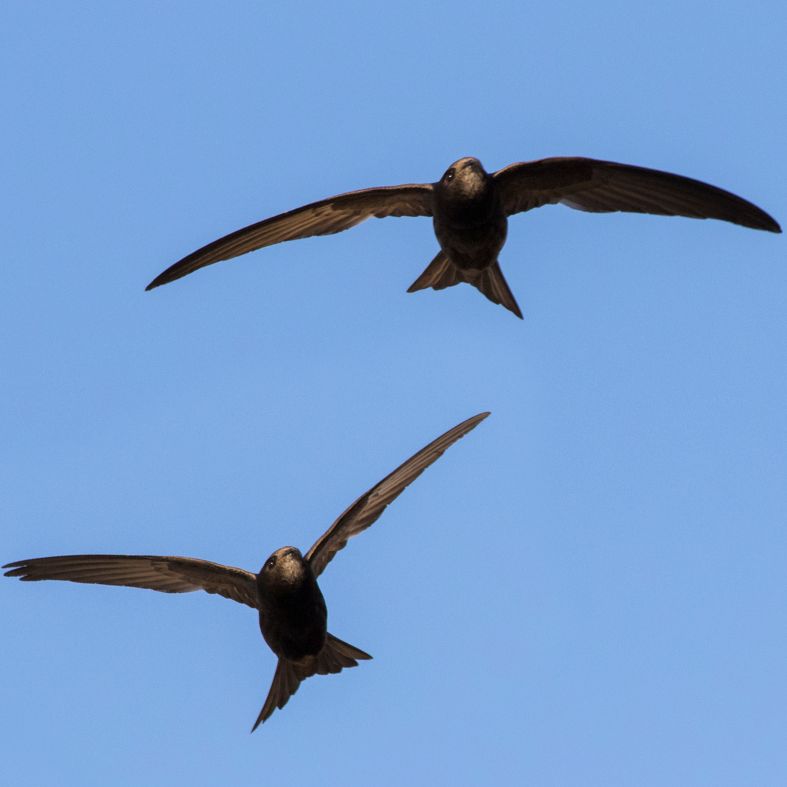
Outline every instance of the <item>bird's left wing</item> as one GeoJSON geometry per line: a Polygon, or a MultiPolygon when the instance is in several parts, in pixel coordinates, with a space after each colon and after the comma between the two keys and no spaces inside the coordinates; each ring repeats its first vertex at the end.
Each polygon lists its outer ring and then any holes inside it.
{"type": "Polygon", "coordinates": [[[258,607],[255,575],[245,570],[194,558],[132,555],[74,555],[37,558],[14,562],[3,566],[6,576],[19,577],[22,581],[61,580],[84,583],[127,586],[150,589],[170,593],[180,593],[201,590],[219,595],[254,608],[258,607]]]}
{"type": "Polygon", "coordinates": [[[145,289],[149,290],[175,280],[213,263],[230,259],[248,252],[278,243],[313,236],[333,234],[350,228],[372,217],[432,216],[432,184],[407,184],[397,186],[372,188],[349,192],[312,203],[264,220],[234,232],[211,243],[192,253],[170,267],[153,280],[145,289]]]}
{"type": "Polygon", "coordinates": [[[317,577],[338,551],[344,547],[349,539],[372,525],[380,516],[386,507],[413,481],[430,465],[434,462],[454,443],[473,429],[491,413],[484,412],[462,422],[445,433],[414,455],[355,501],[314,544],[305,556],[317,577]]]}
{"type": "Polygon", "coordinates": [[[611,212],[618,211],[717,219],[761,230],[781,232],[779,225],[771,216],[752,203],[727,191],[700,181],[663,171],[587,158],[547,158],[545,159],[513,164],[493,174],[500,191],[506,215],[525,211],[547,204],[561,203],[576,209],[592,212],[611,212]]]}

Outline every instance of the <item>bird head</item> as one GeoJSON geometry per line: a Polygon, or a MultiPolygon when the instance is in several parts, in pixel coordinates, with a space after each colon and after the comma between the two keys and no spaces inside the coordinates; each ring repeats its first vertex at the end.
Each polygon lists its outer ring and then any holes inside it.
{"type": "Polygon", "coordinates": [[[259,573],[260,580],[265,584],[272,583],[278,585],[297,585],[303,582],[309,568],[300,551],[296,547],[287,546],[277,550],[266,560],[259,573]]]}
{"type": "Polygon", "coordinates": [[[482,193],[485,189],[489,176],[480,161],[473,157],[463,157],[452,164],[443,175],[438,185],[444,191],[468,197],[473,197],[482,193]]]}

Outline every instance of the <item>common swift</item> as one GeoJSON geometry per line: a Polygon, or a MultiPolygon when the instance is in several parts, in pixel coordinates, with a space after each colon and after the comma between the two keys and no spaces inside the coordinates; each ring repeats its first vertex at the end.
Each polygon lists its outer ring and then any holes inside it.
{"type": "Polygon", "coordinates": [[[22,581],[55,580],[146,588],[169,593],[180,593],[201,590],[220,595],[258,610],[261,635],[278,658],[275,674],[265,702],[252,728],[252,732],[278,708],[283,708],[303,680],[315,674],[337,673],[346,668],[357,666],[357,660],[371,659],[370,655],[328,633],[326,605],[316,579],[348,540],[373,524],[399,494],[454,443],[473,429],[490,414],[485,411],[457,425],[422,449],[357,499],[317,540],[304,556],[293,546],[282,547],[271,554],[256,575],[245,570],[194,558],[134,555],[79,555],[35,558],[6,564],[6,576],[19,577],[22,581]]]}
{"type": "Polygon", "coordinates": [[[490,174],[475,157],[463,157],[452,164],[438,182],[363,189],[320,200],[264,220],[234,232],[199,249],[168,268],[147,286],[148,290],[170,282],[207,265],[288,240],[336,233],[350,228],[371,217],[431,216],[440,251],[407,291],[411,292],[431,287],[437,291],[467,281],[495,303],[500,304],[522,319],[522,313],[499,267],[498,256],[506,240],[508,216],[548,204],[560,203],[586,212],[628,212],[718,219],[756,229],[782,232],[777,222],[757,206],[727,191],[691,178],[652,169],[580,157],[561,157],[516,163],[490,174]]]}

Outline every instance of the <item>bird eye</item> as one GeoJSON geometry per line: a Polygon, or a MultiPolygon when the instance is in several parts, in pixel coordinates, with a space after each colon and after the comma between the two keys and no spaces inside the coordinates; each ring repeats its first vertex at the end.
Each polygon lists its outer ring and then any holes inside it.
{"type": "Polygon", "coordinates": [[[445,179],[447,182],[452,180],[454,178],[455,172],[454,168],[452,168],[447,171],[445,175],[445,179]]]}
{"type": "Polygon", "coordinates": [[[276,556],[271,556],[268,560],[265,566],[269,569],[271,569],[275,567],[277,560],[276,556]]]}

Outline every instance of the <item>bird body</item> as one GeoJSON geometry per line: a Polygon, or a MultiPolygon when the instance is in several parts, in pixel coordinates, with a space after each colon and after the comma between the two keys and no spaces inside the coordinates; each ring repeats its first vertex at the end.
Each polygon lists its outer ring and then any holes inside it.
{"type": "Polygon", "coordinates": [[[782,232],[777,222],[754,204],[720,188],[690,178],[658,170],[580,157],[558,157],[514,164],[490,174],[478,159],[465,156],[452,164],[438,182],[364,189],[327,198],[250,225],[204,246],[168,268],[146,286],[149,290],[177,279],[205,266],[280,242],[344,231],[371,217],[404,216],[431,216],[440,251],[407,291],[431,288],[439,290],[465,281],[480,290],[488,299],[505,307],[521,318],[522,313],[501,272],[498,257],[506,240],[508,216],[557,202],[585,212],[629,212],[717,219],[760,230],[782,232]]]}
{"type": "Polygon", "coordinates": [[[349,539],[371,526],[394,499],[446,450],[488,416],[487,412],[478,414],[455,426],[419,451],[352,503],[317,540],[305,555],[293,546],[282,547],[271,554],[257,574],[233,567],[194,558],[144,555],[74,555],[36,558],[5,564],[6,576],[17,577],[24,581],[55,580],[146,588],[168,593],[179,593],[200,590],[220,595],[258,610],[260,630],[265,641],[279,659],[270,689],[252,731],[278,708],[283,708],[304,679],[315,674],[333,674],[372,656],[327,632],[327,606],[316,579],[349,539]]]}
{"type": "Polygon", "coordinates": [[[492,177],[487,174],[477,159],[470,157],[458,160],[434,187],[433,200],[433,228],[442,251],[448,256],[453,265],[463,270],[480,271],[494,263],[505,242],[507,231],[507,219],[492,177]]]}
{"type": "Polygon", "coordinates": [[[508,220],[494,178],[486,172],[478,159],[466,156],[454,163],[433,188],[433,226],[441,251],[407,291],[411,292],[429,287],[438,290],[463,282],[473,285],[492,301],[503,305],[521,318],[521,311],[502,274],[497,259],[506,239],[508,220]]]}
{"type": "Polygon", "coordinates": [[[294,661],[317,655],[323,648],[327,635],[327,609],[325,601],[312,570],[299,551],[293,547],[284,547],[273,553],[265,563],[257,576],[257,588],[259,600],[259,621],[262,634],[267,644],[276,655],[294,661]]]}

